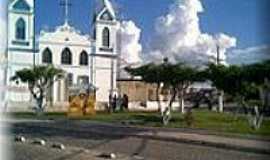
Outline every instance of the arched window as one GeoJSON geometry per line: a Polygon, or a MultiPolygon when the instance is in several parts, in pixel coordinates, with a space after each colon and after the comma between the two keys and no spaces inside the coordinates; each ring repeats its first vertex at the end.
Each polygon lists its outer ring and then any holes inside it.
{"type": "Polygon", "coordinates": [[[88,85],[89,83],[89,77],[87,76],[80,76],[79,75],[77,84],[82,85],[88,85]]]}
{"type": "Polygon", "coordinates": [[[67,76],[67,84],[68,86],[72,86],[73,84],[73,74],[72,73],[68,73],[67,76]]]}
{"type": "Polygon", "coordinates": [[[17,20],[16,25],[16,39],[21,40],[25,40],[26,36],[26,25],[25,21],[21,18],[17,20]]]}
{"type": "Polygon", "coordinates": [[[106,26],[103,30],[102,36],[103,40],[103,46],[109,48],[110,46],[110,32],[108,28],[106,26]]]}
{"type": "Polygon", "coordinates": [[[26,1],[24,0],[19,0],[13,5],[13,9],[17,11],[30,11],[30,7],[26,1]]]}
{"type": "Polygon", "coordinates": [[[84,65],[87,66],[88,64],[88,55],[86,51],[82,51],[84,52],[81,52],[80,57],[80,65],[84,65]]]}
{"type": "Polygon", "coordinates": [[[65,48],[62,52],[61,59],[61,63],[67,65],[72,65],[72,54],[69,48],[65,48]]]}
{"type": "Polygon", "coordinates": [[[43,51],[42,56],[42,63],[52,64],[52,53],[50,49],[48,48],[47,48],[43,51]]]}

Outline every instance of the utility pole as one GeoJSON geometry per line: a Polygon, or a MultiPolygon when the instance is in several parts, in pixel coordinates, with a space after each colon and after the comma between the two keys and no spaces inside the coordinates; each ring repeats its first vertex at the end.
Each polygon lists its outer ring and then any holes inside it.
{"type": "Polygon", "coordinates": [[[220,65],[220,48],[218,44],[216,47],[217,51],[217,55],[216,62],[217,65],[220,65]]]}
{"type": "MultiPolygon", "coordinates": [[[[223,111],[224,105],[223,107],[224,103],[223,104],[224,100],[224,98],[223,100],[224,96],[224,91],[220,90],[218,90],[218,112],[222,113],[223,111]]],[[[219,62],[221,62],[220,55],[220,47],[221,46],[217,45],[217,55],[216,64],[218,65],[222,64],[219,62]]]]}

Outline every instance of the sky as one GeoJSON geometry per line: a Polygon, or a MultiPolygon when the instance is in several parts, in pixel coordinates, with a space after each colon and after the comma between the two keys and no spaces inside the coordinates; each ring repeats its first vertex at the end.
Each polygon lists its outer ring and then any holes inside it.
{"type": "MultiPolygon", "coordinates": [[[[228,59],[233,59],[230,61],[235,61],[235,59],[248,56],[243,51],[256,48],[260,49],[263,48],[264,52],[269,50],[268,46],[270,43],[270,37],[264,26],[270,26],[270,19],[267,13],[267,6],[269,6],[269,0],[200,0],[204,12],[198,13],[199,19],[199,26],[200,32],[215,35],[221,33],[234,37],[237,41],[235,47],[228,47],[228,50],[226,49],[228,59]]],[[[175,4],[177,0],[113,0],[114,5],[118,12],[118,17],[124,20],[131,20],[141,30],[140,37],[143,52],[152,52],[152,44],[156,34],[155,33],[156,22],[159,17],[169,14],[171,6],[175,4]]],[[[52,28],[62,23],[63,23],[63,7],[59,6],[60,0],[38,0],[36,5],[37,27],[37,32],[42,28],[52,28]]],[[[84,33],[89,33],[91,30],[91,22],[96,0],[70,0],[71,5],[70,10],[70,23],[84,33]]],[[[268,57],[268,54],[262,53],[264,55],[258,55],[259,59],[268,57]]],[[[251,60],[254,60],[254,55],[250,55],[251,60]]],[[[249,61],[245,58],[243,63],[249,61]]],[[[256,51],[257,55],[261,51],[256,51]]]]}
{"type": "MultiPolygon", "coordinates": [[[[193,4],[200,2],[203,8],[203,12],[196,12],[196,16],[198,13],[199,22],[198,20],[199,31],[203,36],[204,32],[212,38],[218,34],[223,34],[236,39],[235,45],[228,46],[225,50],[228,54],[228,58],[234,59],[237,57],[246,57],[246,54],[253,54],[244,52],[253,49],[260,49],[260,51],[256,50],[256,54],[260,54],[260,58],[264,58],[270,56],[264,52],[269,52],[270,39],[269,32],[265,26],[270,26],[270,17],[267,13],[267,10],[270,3],[269,0],[189,0],[194,2],[193,4]],[[262,48],[264,53],[261,53],[262,48]]],[[[188,0],[113,0],[114,5],[118,11],[119,18],[127,21],[131,20],[140,31],[139,42],[142,46],[142,52],[152,52],[154,48],[152,44],[154,39],[156,39],[157,31],[156,27],[158,19],[163,16],[170,15],[172,6],[182,1],[190,1],[188,0]]],[[[59,5],[61,0],[36,0],[36,17],[37,35],[41,29],[54,29],[54,27],[63,23],[64,21],[63,7],[59,5]]],[[[91,22],[96,0],[69,0],[72,5],[70,8],[70,23],[83,33],[88,34],[91,30],[91,22]]],[[[179,47],[178,47],[177,51],[181,48],[181,52],[183,47],[179,47]]],[[[179,28],[183,27],[180,24],[179,28]]],[[[253,55],[249,57],[255,57],[253,55]]]]}
{"type": "MultiPolygon", "coordinates": [[[[270,18],[266,16],[267,12],[265,12],[263,8],[269,5],[269,0],[201,0],[205,11],[199,16],[201,17],[200,24],[203,31],[210,33],[214,33],[223,32],[237,37],[238,41],[237,47],[242,48],[270,43],[270,39],[268,35],[260,33],[262,25],[269,26],[270,24],[270,18]],[[263,19],[266,23],[262,23],[263,19]]],[[[143,29],[142,34],[142,40],[144,44],[151,39],[155,19],[160,16],[166,13],[169,7],[173,2],[173,0],[114,0],[120,12],[122,18],[134,20],[138,26],[143,29]]],[[[36,3],[36,13],[38,30],[43,27],[49,26],[51,28],[62,23],[63,21],[63,7],[60,6],[60,0],[38,0],[36,3]]],[[[92,16],[95,0],[69,0],[72,5],[70,9],[70,20],[73,25],[84,33],[90,32],[91,22],[90,20],[92,16]]]]}

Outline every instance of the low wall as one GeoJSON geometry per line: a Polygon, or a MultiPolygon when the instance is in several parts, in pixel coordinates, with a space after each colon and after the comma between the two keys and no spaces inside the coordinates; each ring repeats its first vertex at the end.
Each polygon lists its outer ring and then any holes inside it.
{"type": "MultiPolygon", "coordinates": [[[[138,102],[130,102],[129,105],[129,110],[132,111],[157,111],[159,109],[158,104],[158,102],[156,101],[147,101],[146,103],[138,102]]],[[[172,106],[172,110],[174,111],[178,111],[180,109],[179,104],[178,102],[173,102],[172,106]]],[[[168,102],[162,102],[160,103],[163,108],[167,106],[168,106],[168,102]]]]}
{"type": "MultiPolygon", "coordinates": [[[[9,102],[6,107],[1,110],[4,112],[11,112],[9,113],[16,112],[34,112],[34,110],[35,104],[32,102],[9,102]]],[[[60,103],[56,103],[52,106],[49,106],[49,105],[45,108],[45,112],[67,112],[68,110],[68,103],[66,102],[58,102],[60,103]]]]}
{"type": "MultiPolygon", "coordinates": [[[[34,110],[35,104],[32,102],[8,102],[6,106],[4,105],[6,104],[2,104],[1,110],[0,111],[5,112],[11,112],[9,113],[16,112],[33,112],[34,110]]],[[[67,102],[55,102],[51,107],[50,104],[47,104],[47,107],[45,108],[45,112],[68,112],[69,107],[69,103],[67,102]]],[[[95,107],[97,111],[102,111],[106,110],[107,104],[106,102],[97,102],[96,107],[95,107]]]]}
{"type": "MultiPolygon", "coordinates": [[[[158,111],[159,108],[158,105],[157,101],[148,101],[143,103],[141,102],[129,102],[129,111],[146,111],[144,112],[158,111]]],[[[6,112],[33,112],[34,104],[35,103],[25,102],[22,102],[18,103],[8,103],[8,104],[6,112]]],[[[68,102],[58,102],[51,106],[46,107],[45,111],[48,112],[68,112],[68,102]]],[[[96,111],[103,111],[107,110],[108,104],[107,102],[97,102],[95,107],[96,111]]],[[[179,103],[177,102],[173,102],[172,106],[172,110],[174,111],[178,111],[180,110],[179,103]]],[[[168,102],[161,102],[162,109],[163,107],[164,109],[167,105],[168,107],[168,102]]],[[[187,107],[190,105],[186,104],[187,107]]]]}

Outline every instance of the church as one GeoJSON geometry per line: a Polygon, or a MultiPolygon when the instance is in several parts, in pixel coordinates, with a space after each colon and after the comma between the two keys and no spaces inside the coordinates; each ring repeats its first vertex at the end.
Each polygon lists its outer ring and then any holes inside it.
{"type": "Polygon", "coordinates": [[[106,0],[100,1],[103,6],[96,11],[94,19],[94,28],[90,29],[94,32],[84,35],[69,23],[68,18],[68,0],[65,0],[65,20],[62,25],[56,27],[50,31],[41,30],[38,36],[35,33],[35,19],[39,17],[35,17],[35,0],[9,0],[8,9],[8,41],[5,65],[5,85],[8,87],[5,95],[5,106],[7,111],[25,111],[33,108],[33,99],[29,92],[26,84],[13,82],[10,79],[16,71],[36,65],[53,65],[64,70],[66,74],[65,78],[55,82],[49,90],[46,99],[51,102],[53,107],[66,107],[68,103],[68,88],[74,85],[90,84],[96,88],[96,96],[97,106],[103,106],[109,103],[109,94],[116,94],[117,62],[119,50],[118,43],[118,32],[120,27],[120,23],[117,19],[115,12],[110,1],[106,0]]]}

